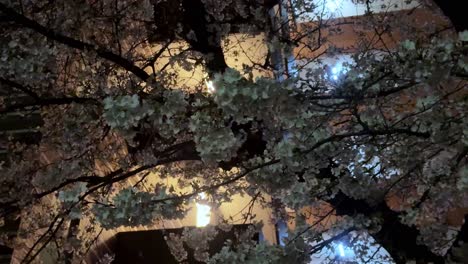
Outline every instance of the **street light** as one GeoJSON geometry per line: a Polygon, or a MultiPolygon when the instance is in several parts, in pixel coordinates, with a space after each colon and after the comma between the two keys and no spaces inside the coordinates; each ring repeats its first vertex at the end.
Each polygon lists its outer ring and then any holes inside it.
{"type": "MultiPolygon", "coordinates": [[[[210,222],[211,214],[211,208],[210,206],[205,204],[201,204],[197,202],[196,205],[196,227],[203,227],[207,226],[210,222]]],[[[199,196],[201,200],[207,199],[206,198],[206,194],[204,193],[200,193],[199,196]]]]}

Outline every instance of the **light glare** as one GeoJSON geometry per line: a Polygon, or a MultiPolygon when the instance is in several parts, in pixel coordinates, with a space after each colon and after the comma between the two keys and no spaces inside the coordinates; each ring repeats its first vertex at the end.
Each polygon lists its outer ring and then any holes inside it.
{"type": "Polygon", "coordinates": [[[207,89],[209,93],[213,93],[215,92],[215,88],[213,82],[214,81],[208,80],[209,81],[205,80],[205,83],[207,87],[207,89]]]}
{"type": "Polygon", "coordinates": [[[341,257],[345,257],[345,253],[344,248],[341,242],[338,246],[338,250],[341,257]]]}
{"type": "Polygon", "coordinates": [[[333,81],[338,81],[342,75],[347,74],[345,73],[349,70],[341,63],[337,63],[330,69],[329,76],[333,81]]]}
{"type": "MultiPolygon", "coordinates": [[[[211,212],[211,207],[205,204],[196,203],[197,216],[196,221],[196,227],[203,227],[207,226],[210,222],[211,212]]],[[[205,193],[200,193],[200,195],[199,195],[201,199],[205,199],[206,197],[205,193]]]]}

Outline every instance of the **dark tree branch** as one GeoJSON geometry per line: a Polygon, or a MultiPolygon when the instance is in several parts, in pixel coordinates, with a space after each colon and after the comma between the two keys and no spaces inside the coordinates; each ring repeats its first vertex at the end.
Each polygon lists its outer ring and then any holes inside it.
{"type": "MultiPolygon", "coordinates": [[[[423,245],[418,242],[418,237],[420,233],[417,227],[404,225],[400,220],[402,213],[393,211],[387,204],[385,199],[371,203],[364,200],[359,200],[351,197],[340,191],[331,198],[327,196],[321,198],[331,204],[334,208],[337,215],[342,215],[353,216],[360,214],[370,217],[378,217],[382,220],[379,231],[371,235],[376,241],[379,244],[388,251],[390,255],[396,263],[407,263],[407,261],[414,260],[418,263],[431,263],[440,264],[445,263],[445,258],[432,252],[427,246],[423,245]]],[[[318,178],[327,178],[335,182],[339,180],[332,172],[330,167],[320,170],[318,178]]]]}
{"type": "Polygon", "coordinates": [[[182,0],[182,6],[185,11],[183,14],[185,40],[190,44],[193,49],[200,52],[205,55],[206,66],[211,73],[223,72],[228,67],[225,61],[223,49],[222,50],[220,35],[216,32],[208,32],[208,24],[206,20],[208,14],[205,9],[204,4],[199,0],[182,0]],[[197,38],[188,38],[187,35],[192,30],[197,38]]]}
{"type": "Polygon", "coordinates": [[[24,108],[37,106],[42,107],[56,105],[67,105],[73,103],[83,104],[84,103],[93,104],[97,104],[97,100],[90,98],[68,97],[65,97],[61,98],[47,98],[35,100],[34,102],[30,103],[24,103],[16,104],[12,105],[0,110],[0,114],[15,111],[20,109],[24,109],[24,108]]]}
{"type": "Polygon", "coordinates": [[[29,88],[22,85],[14,81],[0,77],[0,82],[17,90],[22,92],[35,99],[35,100],[39,100],[40,98],[40,96],[29,88]]]}
{"type": "Polygon", "coordinates": [[[19,103],[11,105],[7,105],[4,109],[0,109],[0,114],[9,112],[30,107],[40,107],[54,105],[65,105],[73,103],[77,103],[82,104],[86,103],[91,104],[99,104],[99,101],[93,98],[73,97],[42,98],[35,92],[31,88],[14,81],[0,77],[0,82],[19,91],[23,92],[29,96],[30,96],[32,100],[28,102],[19,103]]]}
{"type": "Polygon", "coordinates": [[[405,263],[410,260],[415,260],[419,263],[444,263],[444,257],[434,254],[427,246],[419,244],[417,239],[419,232],[416,227],[412,227],[402,224],[399,219],[400,213],[394,211],[389,208],[385,201],[383,201],[376,205],[371,205],[362,200],[357,200],[349,197],[340,191],[334,198],[326,201],[332,204],[335,208],[337,215],[347,215],[352,216],[358,214],[362,214],[368,216],[379,215],[383,221],[380,230],[376,233],[372,235],[375,240],[387,250],[396,263],[405,263]]]}
{"type": "Polygon", "coordinates": [[[321,242],[313,247],[308,253],[309,254],[314,254],[319,252],[325,247],[334,241],[337,240],[341,239],[343,237],[347,236],[350,232],[354,231],[354,228],[349,228],[332,237],[321,242]]]}
{"type": "Polygon", "coordinates": [[[154,164],[146,165],[127,172],[120,168],[104,176],[99,176],[95,175],[89,176],[85,176],[69,179],[64,181],[58,185],[47,190],[34,195],[31,200],[19,204],[19,201],[13,201],[2,203],[0,205],[0,217],[8,216],[20,210],[38,200],[63,188],[72,184],[82,182],[87,184],[89,188],[101,188],[127,179],[140,173],[157,166],[179,161],[190,160],[199,160],[199,159],[192,141],[186,141],[167,148],[165,151],[161,151],[158,162],[154,164]]]}
{"type": "Polygon", "coordinates": [[[48,38],[63,44],[71,48],[74,48],[83,51],[89,50],[90,51],[95,51],[98,56],[114,63],[131,72],[145,82],[151,76],[129,60],[99,46],[81,41],[68,36],[63,35],[43,26],[36,22],[20,14],[13,9],[8,7],[4,4],[0,2],[0,11],[9,19],[48,38]]]}
{"type": "Polygon", "coordinates": [[[49,243],[55,236],[59,230],[62,226],[65,220],[65,218],[61,217],[62,215],[58,213],[52,221],[48,228],[35,242],[28,251],[21,262],[22,263],[27,263],[27,264],[31,263],[49,243]],[[36,252],[34,252],[35,248],[38,247],[41,242],[42,242],[42,244],[36,252]]]}

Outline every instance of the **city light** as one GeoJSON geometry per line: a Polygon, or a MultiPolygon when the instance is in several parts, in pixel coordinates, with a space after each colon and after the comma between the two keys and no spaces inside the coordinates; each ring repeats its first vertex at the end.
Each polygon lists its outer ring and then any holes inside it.
{"type": "Polygon", "coordinates": [[[343,78],[346,75],[350,68],[348,67],[350,66],[347,62],[346,60],[342,59],[333,64],[333,65],[328,71],[328,78],[332,81],[336,82],[343,78]]]}
{"type": "Polygon", "coordinates": [[[345,251],[342,243],[341,243],[338,245],[338,249],[340,257],[345,257],[345,251]]]}
{"type": "Polygon", "coordinates": [[[205,83],[207,87],[207,89],[209,93],[213,93],[215,92],[215,88],[213,82],[214,81],[208,80],[209,81],[205,80],[205,83]]]}
{"type": "MultiPolygon", "coordinates": [[[[197,213],[196,220],[196,227],[203,227],[207,226],[210,222],[211,214],[211,207],[208,205],[204,204],[196,203],[196,211],[197,209],[196,215],[197,213]]],[[[206,194],[204,193],[200,193],[199,196],[201,200],[206,199],[206,194]]]]}
{"type": "Polygon", "coordinates": [[[342,64],[343,63],[337,63],[336,65],[331,68],[331,72],[330,76],[333,81],[337,81],[342,74],[346,73],[346,68],[345,70],[342,64]]]}

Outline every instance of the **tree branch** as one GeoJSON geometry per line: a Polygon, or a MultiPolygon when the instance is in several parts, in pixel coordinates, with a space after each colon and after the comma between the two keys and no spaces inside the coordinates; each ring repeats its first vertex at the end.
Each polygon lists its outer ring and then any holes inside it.
{"type": "Polygon", "coordinates": [[[23,85],[14,81],[0,77],[0,83],[2,83],[23,92],[32,98],[34,100],[31,102],[27,102],[15,104],[6,107],[0,110],[0,114],[9,112],[28,107],[39,106],[61,105],[65,105],[73,103],[77,103],[81,104],[85,103],[98,104],[98,100],[93,98],[73,97],[68,97],[46,98],[42,98],[30,88],[23,85]]]}
{"type": "Polygon", "coordinates": [[[8,18],[19,24],[36,32],[52,40],[56,41],[65,45],[82,51],[91,50],[95,51],[98,56],[114,63],[131,72],[145,82],[151,76],[129,60],[99,46],[81,41],[68,36],[63,35],[43,26],[36,22],[20,14],[13,9],[8,7],[4,4],[0,2],[0,11],[8,18]]]}
{"type": "Polygon", "coordinates": [[[419,232],[416,227],[412,227],[402,224],[399,219],[400,213],[394,211],[389,208],[385,201],[383,201],[376,205],[369,205],[365,200],[357,200],[349,197],[340,191],[333,199],[326,200],[335,207],[337,215],[347,215],[352,216],[356,214],[362,214],[368,216],[379,215],[383,221],[380,230],[376,233],[372,235],[375,240],[387,250],[396,263],[405,263],[410,260],[415,260],[419,263],[428,263],[430,262],[440,264],[444,263],[444,257],[435,254],[426,246],[418,243],[419,232]]]}

